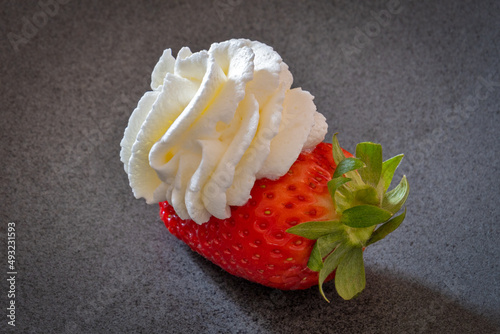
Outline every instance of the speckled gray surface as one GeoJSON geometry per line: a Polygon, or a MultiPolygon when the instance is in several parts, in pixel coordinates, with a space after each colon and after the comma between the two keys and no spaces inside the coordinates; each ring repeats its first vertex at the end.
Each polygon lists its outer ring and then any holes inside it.
{"type": "Polygon", "coordinates": [[[0,332],[39,333],[394,333],[492,333],[500,331],[500,187],[498,134],[500,130],[500,3],[496,1],[342,1],[290,2],[226,0],[204,1],[58,1],[0,1],[0,96],[2,107],[0,113],[0,258],[0,332]],[[357,300],[341,302],[330,283],[325,288],[333,303],[323,302],[316,288],[297,292],[279,292],[232,277],[198,256],[167,232],[159,219],[157,207],[133,198],[119,158],[119,142],[131,111],[148,86],[151,71],[164,48],[171,47],[175,53],[185,44],[195,51],[233,37],[256,39],[275,47],[290,67],[297,85],[313,93],[318,109],[326,115],[330,125],[328,137],[338,130],[342,144],[351,151],[358,141],[372,140],[384,144],[386,157],[403,152],[407,155],[397,175],[407,174],[413,191],[408,201],[408,217],[403,226],[383,243],[365,251],[368,286],[357,300]],[[7,325],[7,223],[16,223],[16,328],[7,325]]]}

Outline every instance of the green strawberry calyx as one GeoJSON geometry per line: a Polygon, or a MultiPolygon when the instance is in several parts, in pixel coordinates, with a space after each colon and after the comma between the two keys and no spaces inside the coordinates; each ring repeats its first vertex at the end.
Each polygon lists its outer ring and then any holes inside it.
{"type": "Polygon", "coordinates": [[[388,191],[396,169],[403,158],[402,154],[382,162],[382,145],[370,142],[359,143],[356,147],[356,157],[346,158],[339,144],[336,133],[333,138],[333,157],[337,166],[332,178],[328,183],[328,188],[332,198],[338,218],[334,220],[305,222],[288,229],[287,232],[310,239],[316,240],[310,255],[308,266],[311,270],[319,272],[319,289],[322,296],[328,301],[323,290],[323,284],[329,275],[335,271],[335,286],[338,293],[343,299],[348,300],[353,298],[360,294],[365,287],[365,273],[363,255],[364,248],[382,239],[399,227],[405,217],[406,209],[400,214],[396,215],[402,208],[409,194],[409,185],[405,175],[396,187],[388,191]]]}

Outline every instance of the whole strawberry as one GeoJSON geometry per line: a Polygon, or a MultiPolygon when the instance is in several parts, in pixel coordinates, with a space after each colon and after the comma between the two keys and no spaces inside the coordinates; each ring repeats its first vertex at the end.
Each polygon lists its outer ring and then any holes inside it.
{"type": "Polygon", "coordinates": [[[167,202],[160,203],[160,215],[169,231],[196,251],[231,274],[271,287],[286,290],[307,288],[319,284],[320,291],[325,299],[321,284],[335,277],[335,284],[338,294],[345,299],[351,299],[360,293],[365,287],[363,248],[380,240],[399,226],[405,217],[405,213],[395,216],[405,202],[410,190],[405,176],[393,190],[387,192],[394,173],[403,156],[397,156],[382,163],[382,149],[379,144],[369,143],[358,144],[356,151],[357,158],[342,150],[335,136],[332,144],[320,143],[313,151],[302,153],[286,174],[277,180],[260,179],[256,181],[251,193],[251,198],[245,205],[231,208],[231,217],[223,220],[212,217],[207,223],[200,225],[191,220],[181,220],[167,202]]]}

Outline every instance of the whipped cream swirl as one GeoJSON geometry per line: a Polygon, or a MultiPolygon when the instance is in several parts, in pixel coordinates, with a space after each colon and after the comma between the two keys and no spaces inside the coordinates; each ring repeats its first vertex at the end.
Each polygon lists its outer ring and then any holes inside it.
{"type": "Polygon", "coordinates": [[[302,150],[311,149],[324,139],[327,129],[325,118],[316,111],[312,95],[298,88],[290,89],[293,78],[287,66],[272,48],[260,42],[238,39],[213,44],[209,50],[192,53],[188,47],[181,48],[175,60],[170,49],[164,51],[152,74],[151,91],[146,92],[131,115],[121,143],[121,160],[128,175],[131,187],[136,198],[144,197],[149,204],[167,200],[182,219],[191,219],[200,224],[209,220],[211,216],[223,219],[230,217],[230,206],[244,205],[250,197],[250,192],[257,178],[277,179],[288,171],[302,150]]]}

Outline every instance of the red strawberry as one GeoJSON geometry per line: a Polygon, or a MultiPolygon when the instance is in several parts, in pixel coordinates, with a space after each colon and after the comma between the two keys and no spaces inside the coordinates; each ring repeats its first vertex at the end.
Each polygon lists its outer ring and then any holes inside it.
{"type": "Polygon", "coordinates": [[[160,203],[160,215],[169,231],[197,252],[232,274],[267,286],[286,290],[307,288],[318,283],[323,297],[322,283],[333,278],[337,268],[336,289],[343,298],[350,299],[359,293],[364,287],[364,268],[362,260],[362,248],[381,239],[398,227],[405,215],[393,217],[403,204],[408,194],[408,186],[405,177],[397,188],[386,193],[394,172],[403,155],[381,162],[381,145],[370,143],[358,144],[357,151],[358,159],[341,149],[334,136],[334,145],[321,143],[311,152],[302,153],[286,175],[275,181],[264,179],[257,180],[251,192],[251,199],[243,206],[231,208],[231,218],[223,220],[212,217],[207,223],[200,225],[191,220],[181,220],[167,202],[160,203]],[[376,224],[383,224],[376,230],[376,224]]]}

